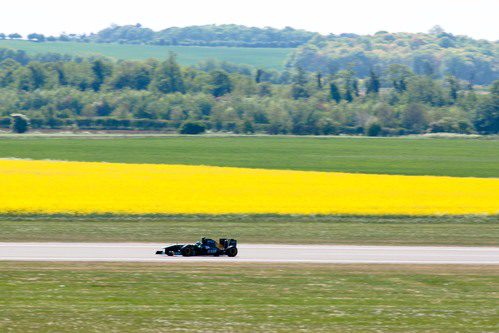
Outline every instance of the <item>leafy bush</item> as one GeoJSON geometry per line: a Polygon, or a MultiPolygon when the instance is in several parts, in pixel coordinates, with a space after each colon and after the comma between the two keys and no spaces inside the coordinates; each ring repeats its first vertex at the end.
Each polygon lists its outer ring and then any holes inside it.
{"type": "Polygon", "coordinates": [[[6,117],[4,118],[0,118],[0,128],[10,128],[11,126],[12,121],[10,117],[6,117]]]}
{"type": "Polygon", "coordinates": [[[29,127],[29,120],[25,115],[21,114],[12,114],[11,117],[13,118],[12,125],[12,131],[19,134],[27,132],[29,127]]]}
{"type": "Polygon", "coordinates": [[[195,135],[204,133],[206,130],[206,128],[204,124],[197,122],[187,121],[182,124],[179,131],[181,135],[182,134],[195,135]]]}
{"type": "Polygon", "coordinates": [[[382,131],[382,127],[377,123],[374,123],[370,124],[367,130],[367,135],[373,137],[379,136],[380,135],[382,131]]]}

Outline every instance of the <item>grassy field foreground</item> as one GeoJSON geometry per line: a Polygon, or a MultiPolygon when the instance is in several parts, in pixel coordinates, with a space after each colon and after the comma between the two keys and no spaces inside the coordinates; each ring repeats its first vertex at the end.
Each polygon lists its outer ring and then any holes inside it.
{"type": "Polygon", "coordinates": [[[0,216],[0,242],[47,242],[51,241],[72,242],[191,242],[205,236],[214,238],[225,237],[233,237],[244,243],[336,244],[405,245],[458,245],[499,246],[499,216],[382,217],[325,216],[321,217],[273,216],[185,216],[159,217],[133,217],[127,216],[101,217],[41,216],[0,216]]]}
{"type": "Polygon", "coordinates": [[[338,332],[410,331],[415,332],[474,332],[497,331],[499,322],[497,318],[499,275],[497,267],[431,266],[372,266],[350,265],[339,266],[293,265],[179,265],[75,263],[0,263],[0,309],[0,331],[5,332],[84,332],[103,332],[116,331],[152,332],[177,330],[188,331],[296,331],[300,330],[338,332]]]}

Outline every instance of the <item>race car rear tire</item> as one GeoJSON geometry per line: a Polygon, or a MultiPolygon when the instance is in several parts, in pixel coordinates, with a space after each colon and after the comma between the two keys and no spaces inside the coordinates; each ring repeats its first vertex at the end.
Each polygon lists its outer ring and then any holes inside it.
{"type": "Polygon", "coordinates": [[[233,257],[237,256],[238,252],[237,248],[235,247],[229,247],[226,251],[228,257],[233,257]]]}

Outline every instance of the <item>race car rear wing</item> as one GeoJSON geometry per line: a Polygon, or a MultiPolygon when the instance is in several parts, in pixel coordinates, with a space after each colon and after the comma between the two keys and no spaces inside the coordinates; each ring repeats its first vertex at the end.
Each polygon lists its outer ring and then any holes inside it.
{"type": "Polygon", "coordinates": [[[229,239],[221,238],[219,241],[220,244],[226,249],[230,247],[237,247],[237,240],[233,239],[229,239]]]}

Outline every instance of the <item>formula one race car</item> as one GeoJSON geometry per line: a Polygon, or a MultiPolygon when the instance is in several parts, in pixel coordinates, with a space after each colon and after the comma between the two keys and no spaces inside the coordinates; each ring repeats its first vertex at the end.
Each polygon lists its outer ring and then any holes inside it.
{"type": "Polygon", "coordinates": [[[194,244],[179,244],[165,247],[161,250],[156,251],[156,254],[165,254],[169,256],[181,255],[186,257],[195,256],[206,256],[210,255],[215,256],[226,255],[229,257],[234,257],[238,254],[237,245],[237,241],[234,239],[221,239],[217,243],[214,239],[203,238],[194,244]]]}

